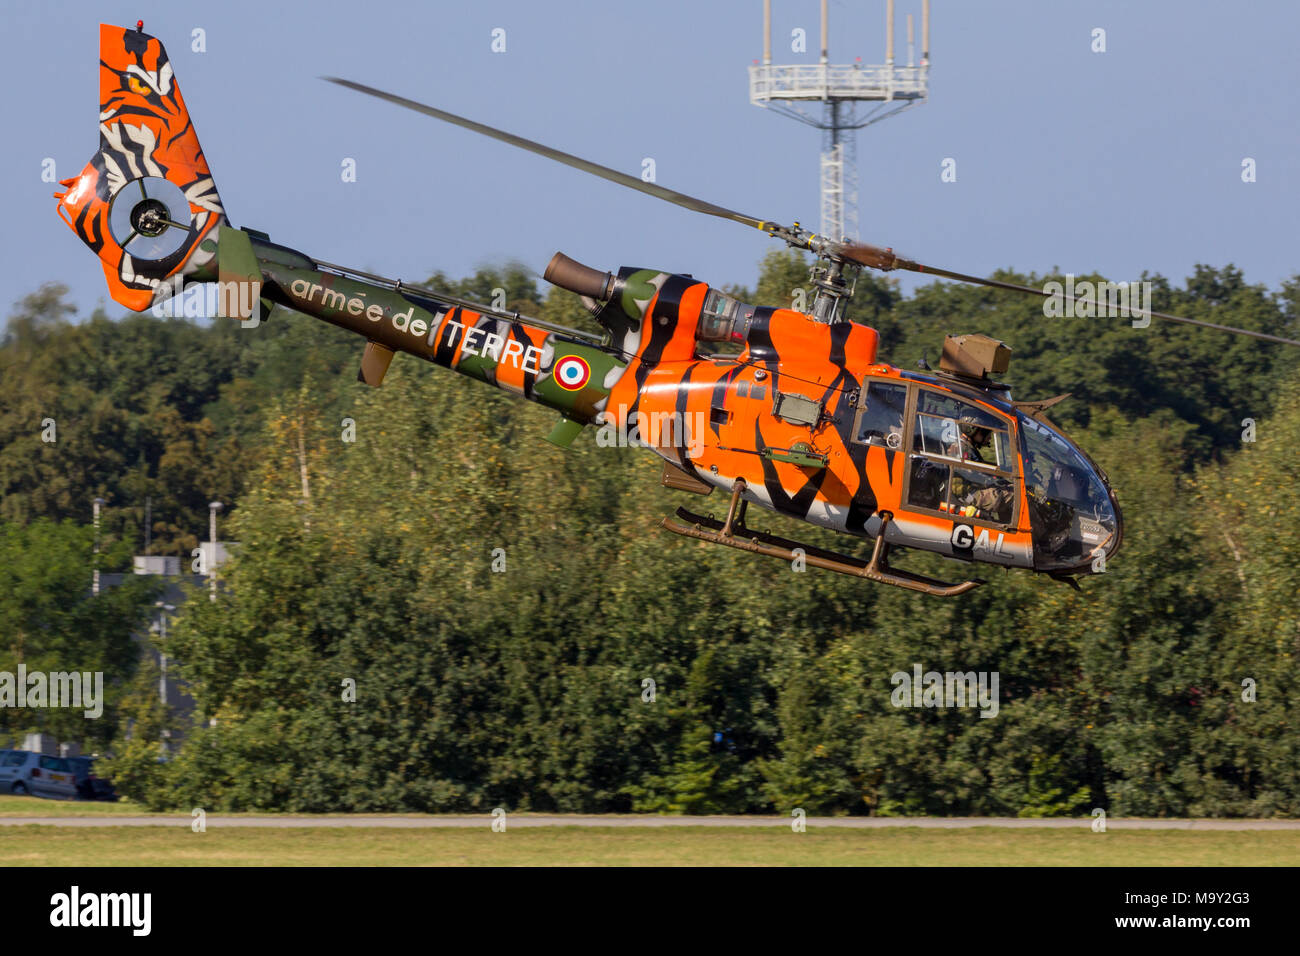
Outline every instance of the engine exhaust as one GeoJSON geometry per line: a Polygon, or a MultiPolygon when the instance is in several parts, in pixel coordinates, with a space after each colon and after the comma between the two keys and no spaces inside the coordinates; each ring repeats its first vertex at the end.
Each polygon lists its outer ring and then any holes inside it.
{"type": "Polygon", "coordinates": [[[543,274],[543,278],[551,284],[589,299],[605,302],[612,298],[619,290],[621,284],[617,278],[610,273],[600,271],[582,264],[558,251],[550,261],[543,274]]]}

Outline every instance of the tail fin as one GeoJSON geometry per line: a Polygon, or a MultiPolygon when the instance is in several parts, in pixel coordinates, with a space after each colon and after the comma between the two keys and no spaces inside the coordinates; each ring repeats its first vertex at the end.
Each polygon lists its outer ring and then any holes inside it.
{"type": "Polygon", "coordinates": [[[191,274],[211,261],[216,252],[217,229],[226,222],[223,207],[163,44],[142,30],[100,25],[100,148],[78,177],[61,181],[67,191],[55,194],[59,215],[102,260],[112,299],[139,312],[176,291],[165,279],[191,274]]]}

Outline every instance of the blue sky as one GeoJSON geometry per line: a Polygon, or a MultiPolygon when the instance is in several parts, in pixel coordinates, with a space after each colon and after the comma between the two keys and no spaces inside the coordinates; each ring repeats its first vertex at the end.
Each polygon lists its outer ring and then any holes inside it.
{"type": "MultiPolygon", "coordinates": [[[[97,260],[58,219],[40,165],[50,156],[62,177],[76,175],[97,148],[97,23],[139,19],[166,44],[229,216],[319,258],[417,281],[437,269],[455,277],[512,258],[540,271],[555,249],[602,269],[634,264],[690,273],[715,284],[754,284],[758,260],[775,243],[744,227],[695,215],[469,133],[320,81],[333,73],[421,100],[635,174],[651,156],[661,184],[770,220],[818,225],[818,132],[748,103],[746,66],[761,53],[761,0],[388,2],[68,2],[44,4],[0,0],[10,38],[0,179],[8,225],[1,239],[0,306],[4,310],[46,280],[67,283],[83,315],[108,298],[97,260]],[[343,158],[356,159],[357,182],[340,181],[343,158]],[[506,53],[491,52],[492,30],[506,30],[506,53]],[[190,50],[193,29],[205,30],[206,53],[190,50]]],[[[979,275],[996,269],[1093,271],[1123,282],[1148,269],[1181,281],[1197,262],[1239,265],[1249,281],[1275,286],[1300,270],[1295,238],[1300,196],[1299,58],[1300,5],[1271,0],[1238,3],[1074,0],[933,1],[931,101],[858,134],[861,237],[925,262],[979,275]],[[1092,29],[1106,29],[1107,53],[1091,52],[1092,29]],[[957,182],[940,182],[941,162],[956,159],[957,182]],[[1244,157],[1256,160],[1257,182],[1240,180],[1244,157]]],[[[884,0],[831,0],[831,61],[875,63],[884,59],[884,0]]],[[[773,0],[775,61],[815,63],[818,6],[815,0],[773,0]],[[809,32],[809,52],[790,53],[790,31],[798,25],[809,32]]],[[[898,0],[898,52],[905,57],[904,18],[921,0],[898,0]]]]}

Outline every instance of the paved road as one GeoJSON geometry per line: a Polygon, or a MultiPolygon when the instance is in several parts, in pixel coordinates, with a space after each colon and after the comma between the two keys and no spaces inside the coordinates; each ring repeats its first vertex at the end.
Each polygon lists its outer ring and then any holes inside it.
{"type": "MultiPolygon", "coordinates": [[[[491,815],[355,815],[206,816],[206,827],[281,828],[329,827],[334,828],[469,828],[490,827],[491,815]]],[[[792,818],[776,816],[551,815],[532,814],[508,814],[508,828],[583,826],[591,827],[789,827],[792,818]]],[[[935,818],[807,817],[808,828],[882,829],[887,828],[960,829],[976,827],[1086,829],[1092,827],[1092,818],[1021,819],[1017,818],[935,818]]],[[[1300,830],[1300,819],[1163,819],[1107,817],[1106,830],[1190,830],[1211,831],[1300,830]]],[[[149,816],[52,816],[0,817],[0,826],[113,827],[192,826],[192,816],[164,814],[149,816]]]]}

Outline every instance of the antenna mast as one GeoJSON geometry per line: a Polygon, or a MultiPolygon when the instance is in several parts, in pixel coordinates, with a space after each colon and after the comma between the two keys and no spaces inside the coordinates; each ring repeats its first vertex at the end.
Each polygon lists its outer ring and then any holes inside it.
{"type": "Polygon", "coordinates": [[[927,99],[929,60],[929,0],[922,0],[922,51],[919,65],[914,62],[914,32],[912,14],[908,14],[908,65],[896,66],[894,59],[894,0],[886,0],[886,64],[864,66],[859,59],[850,65],[831,65],[828,53],[828,0],[821,0],[820,58],[818,64],[773,65],[771,51],[771,0],[763,0],[763,61],[749,67],[750,103],[779,112],[823,131],[823,148],[820,165],[822,235],[835,241],[857,239],[857,193],[854,131],[883,120],[927,99]]]}

